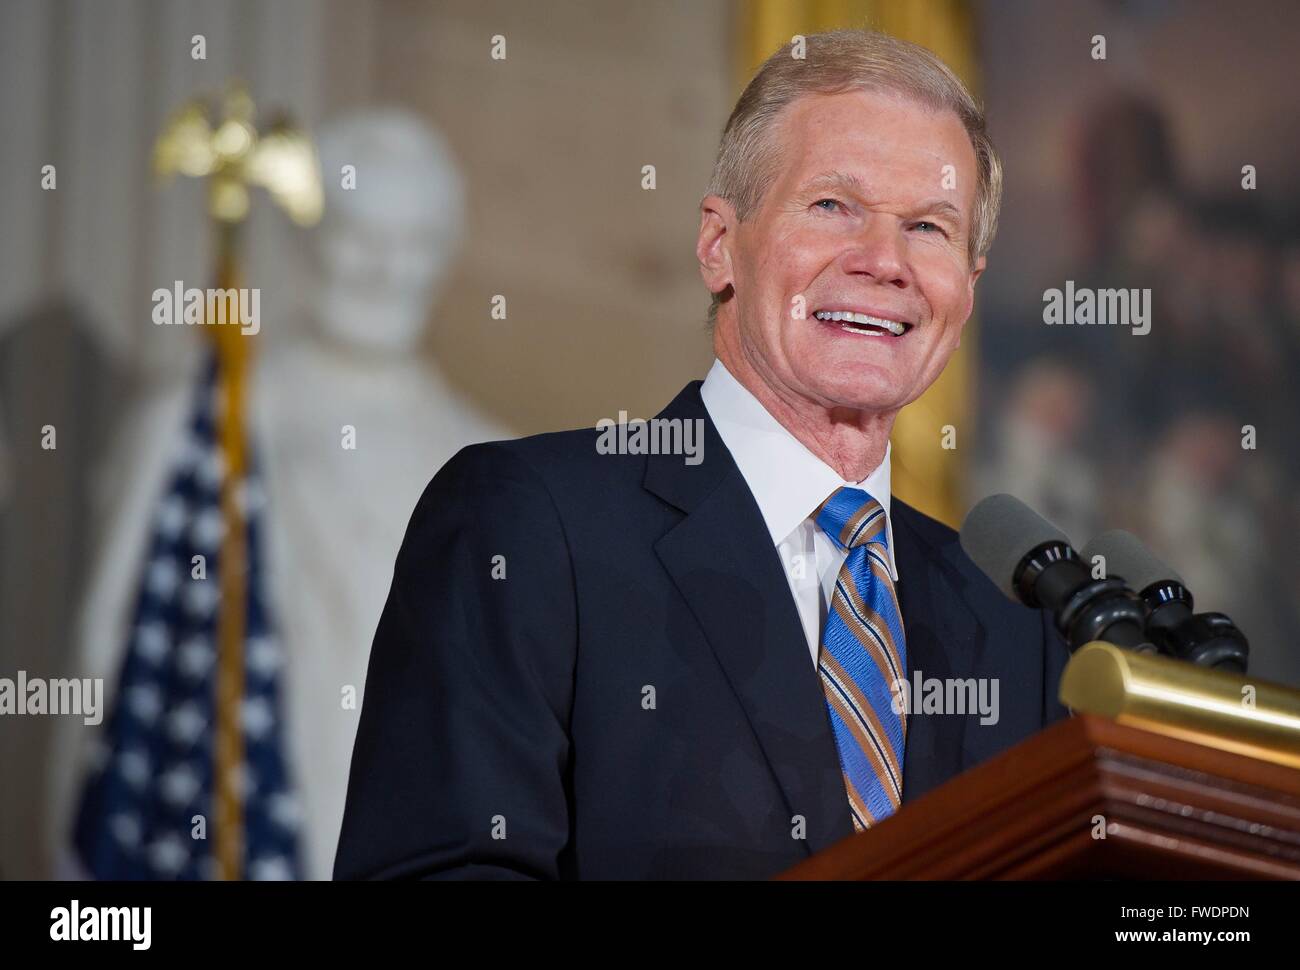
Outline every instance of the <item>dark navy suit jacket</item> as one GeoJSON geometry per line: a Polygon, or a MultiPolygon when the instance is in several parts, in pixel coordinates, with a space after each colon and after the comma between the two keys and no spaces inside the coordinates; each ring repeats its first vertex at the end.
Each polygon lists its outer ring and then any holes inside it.
{"type": "MultiPolygon", "coordinates": [[[[411,517],[370,658],[335,868],[335,878],[759,878],[772,876],[853,833],[827,706],[779,556],[747,484],[719,437],[693,381],[659,416],[704,421],[704,461],[692,466],[679,455],[598,454],[594,428],[471,446],[458,453],[431,481],[411,517]]],[[[1066,715],[1054,693],[1068,652],[1043,612],[1012,604],[966,558],[953,531],[894,498],[891,509],[908,666],[929,678],[998,678],[1000,709],[997,724],[980,725],[978,714],[911,714],[904,758],[904,804],[1066,715]]]]}

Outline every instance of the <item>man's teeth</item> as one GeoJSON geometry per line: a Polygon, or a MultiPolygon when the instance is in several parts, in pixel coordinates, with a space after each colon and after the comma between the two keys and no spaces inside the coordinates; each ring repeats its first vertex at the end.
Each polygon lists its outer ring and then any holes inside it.
{"type": "Polygon", "coordinates": [[[869,334],[874,331],[862,329],[852,324],[873,326],[887,330],[896,336],[901,335],[908,329],[908,325],[894,321],[876,317],[865,314],[846,311],[817,311],[814,315],[818,320],[840,322],[848,325],[842,328],[857,333],[869,334]]]}

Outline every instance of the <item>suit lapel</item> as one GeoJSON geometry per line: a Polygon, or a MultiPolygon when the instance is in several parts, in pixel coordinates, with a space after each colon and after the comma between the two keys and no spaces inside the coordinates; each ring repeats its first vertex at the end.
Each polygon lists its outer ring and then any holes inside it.
{"type": "MultiPolygon", "coordinates": [[[[965,598],[961,576],[951,561],[958,548],[955,543],[939,546],[927,540],[920,529],[920,513],[895,498],[891,503],[899,575],[898,596],[904,627],[910,685],[915,688],[917,674],[926,679],[975,677],[975,652],[985,630],[965,598]]],[[[910,802],[967,767],[964,749],[964,732],[968,718],[961,715],[919,712],[910,716],[905,750],[903,802],[910,802]]],[[[913,688],[913,711],[922,704],[913,688]]]]}
{"type": "Polygon", "coordinates": [[[808,656],[806,641],[782,566],[754,498],[708,416],[696,382],[688,386],[659,416],[704,420],[704,456],[700,465],[687,466],[679,455],[649,455],[644,487],[687,514],[655,544],[656,553],[696,618],[743,709],[786,800],[790,815],[803,815],[807,825],[805,848],[811,854],[852,833],[838,757],[830,729],[822,687],[808,656]]]}
{"type": "MultiPolygon", "coordinates": [[[[751,492],[708,416],[699,393],[700,381],[688,385],[658,417],[704,420],[704,455],[700,465],[686,465],[680,455],[648,455],[644,487],[685,513],[685,518],[656,542],[656,553],[693,613],[744,710],[791,812],[807,819],[806,851],[814,853],[853,833],[845,802],[842,774],[821,683],[809,661],[804,634],[779,557],[751,492]]],[[[953,561],[960,547],[932,541],[920,513],[895,498],[890,504],[899,577],[898,592],[907,645],[909,677],[965,679],[976,676],[975,661],[985,630],[966,598],[962,576],[953,561]]],[[[968,717],[921,712],[910,717],[905,755],[903,800],[906,804],[965,769],[964,732],[968,717]]]]}

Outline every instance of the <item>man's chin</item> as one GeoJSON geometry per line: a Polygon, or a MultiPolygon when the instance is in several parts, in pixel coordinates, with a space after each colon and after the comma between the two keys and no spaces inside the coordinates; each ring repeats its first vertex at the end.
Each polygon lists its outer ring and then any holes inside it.
{"type": "Polygon", "coordinates": [[[828,375],[820,375],[820,379],[810,382],[810,387],[816,399],[831,407],[877,413],[895,412],[920,395],[909,394],[891,375],[864,373],[860,367],[856,372],[841,377],[828,379],[828,375]]]}

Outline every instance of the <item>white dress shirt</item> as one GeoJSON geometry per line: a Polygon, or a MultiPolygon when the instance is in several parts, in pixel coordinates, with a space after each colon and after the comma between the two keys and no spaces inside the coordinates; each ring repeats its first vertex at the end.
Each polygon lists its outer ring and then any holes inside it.
{"type": "Polygon", "coordinates": [[[817,525],[811,514],[838,488],[846,486],[867,491],[885,510],[891,578],[898,582],[890,508],[890,445],[880,465],[861,482],[848,482],[804,446],[765,409],[752,393],[736,380],[719,360],[715,360],[701,388],[704,405],[755,499],[783,564],[805,634],[814,669],[818,662],[820,636],[839,571],[847,555],[817,525]]]}

